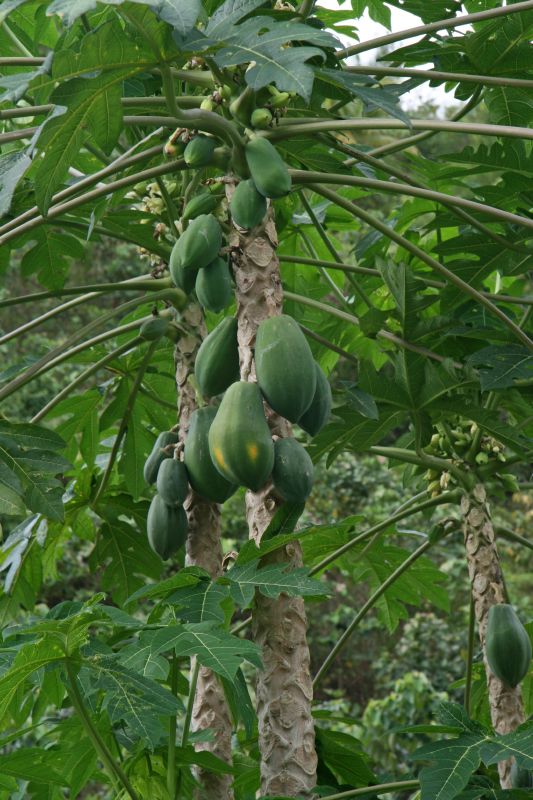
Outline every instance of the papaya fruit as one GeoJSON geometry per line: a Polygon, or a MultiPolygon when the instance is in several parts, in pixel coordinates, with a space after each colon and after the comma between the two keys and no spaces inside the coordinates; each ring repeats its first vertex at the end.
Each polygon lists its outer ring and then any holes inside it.
{"type": "Polygon", "coordinates": [[[164,449],[169,445],[177,443],[179,438],[177,433],[171,431],[167,431],[159,434],[152,450],[145,463],[143,472],[145,481],[150,485],[156,482],[158,471],[160,466],[164,460],[171,457],[170,453],[164,452],[164,449]]]}
{"type": "Polygon", "coordinates": [[[218,410],[212,406],[207,406],[194,411],[190,419],[189,427],[185,441],[184,456],[184,463],[188,474],[190,485],[197,494],[210,502],[223,503],[237,490],[238,486],[227,481],[213,465],[209,451],[208,436],[211,425],[218,410]]]}
{"type": "Polygon", "coordinates": [[[215,210],[220,201],[221,196],[208,191],[198,194],[189,200],[183,211],[182,218],[183,220],[188,221],[192,220],[202,214],[208,214],[215,210]]]}
{"type": "Polygon", "coordinates": [[[264,129],[270,126],[272,122],[273,118],[271,111],[267,108],[257,108],[252,112],[250,120],[251,126],[255,128],[264,129]]]}
{"type": "Polygon", "coordinates": [[[266,319],[260,323],[257,331],[255,349],[255,359],[257,379],[260,389],[274,411],[292,422],[297,422],[309,408],[315,395],[317,376],[315,364],[309,344],[296,321],[288,315],[281,315],[266,319]]]}
{"type": "Polygon", "coordinates": [[[195,364],[195,375],[198,386],[204,397],[211,397],[222,393],[233,383],[239,379],[239,358],[237,338],[238,323],[234,317],[225,317],[203,341],[197,353],[195,364]]]}
{"type": "Polygon", "coordinates": [[[211,214],[202,214],[193,219],[185,231],[175,244],[171,252],[169,264],[170,273],[174,283],[188,293],[194,288],[197,273],[199,269],[206,266],[215,260],[222,245],[222,230],[216,218],[211,214]]]}
{"type": "Polygon", "coordinates": [[[485,646],[487,661],[492,672],[505,684],[513,688],[519,684],[528,672],[532,656],[531,643],[528,634],[511,605],[505,604],[499,604],[491,607],[489,611],[487,626],[485,646]]]}
{"type": "Polygon", "coordinates": [[[311,458],[303,446],[295,438],[289,437],[276,440],[274,444],[274,464],[272,474],[272,478],[275,489],[285,501],[293,503],[305,502],[312,490],[314,477],[314,468],[311,458]]]}
{"type": "Polygon", "coordinates": [[[215,138],[199,134],[190,140],[186,146],[183,155],[186,164],[192,168],[199,168],[208,165],[212,159],[216,144],[215,138]]]}
{"type": "Polygon", "coordinates": [[[312,436],[317,435],[327,422],[331,414],[332,400],[332,394],[329,382],[323,371],[316,361],[315,366],[317,379],[315,392],[311,404],[307,410],[298,421],[298,425],[305,431],[312,436]]]}
{"type": "Polygon", "coordinates": [[[220,312],[229,305],[233,297],[233,290],[232,283],[227,261],[218,256],[211,264],[199,270],[196,279],[195,287],[198,300],[203,308],[216,313],[220,312]]]}
{"type": "Polygon", "coordinates": [[[151,319],[147,320],[141,325],[139,333],[142,338],[148,341],[154,341],[163,337],[168,331],[170,320],[165,317],[154,317],[151,319]]]}
{"type": "Polygon", "coordinates": [[[245,156],[252,179],[259,193],[270,198],[281,198],[291,190],[291,179],[286,165],[273,144],[268,139],[257,137],[248,142],[245,147],[245,156]]]}
{"type": "Polygon", "coordinates": [[[188,479],[186,467],[183,462],[179,461],[175,458],[168,458],[163,461],[159,468],[156,483],[156,488],[159,495],[168,506],[176,506],[183,505],[188,493],[188,479]]]}
{"type": "Polygon", "coordinates": [[[239,381],[232,384],[225,393],[209,432],[209,449],[213,463],[222,476],[229,481],[257,491],[263,486],[271,474],[274,461],[274,448],[269,427],[265,417],[261,394],[257,384],[243,381],[239,381]]]}
{"type": "Polygon", "coordinates": [[[233,221],[239,226],[246,229],[252,228],[260,224],[264,218],[267,210],[267,205],[266,198],[258,192],[253,181],[249,179],[240,181],[234,192],[230,202],[230,211],[233,221]]]}
{"type": "Polygon", "coordinates": [[[182,506],[176,507],[168,506],[157,493],[150,504],[147,519],[147,533],[150,546],[155,553],[159,555],[162,560],[167,560],[185,543],[188,526],[187,516],[182,506]]]}

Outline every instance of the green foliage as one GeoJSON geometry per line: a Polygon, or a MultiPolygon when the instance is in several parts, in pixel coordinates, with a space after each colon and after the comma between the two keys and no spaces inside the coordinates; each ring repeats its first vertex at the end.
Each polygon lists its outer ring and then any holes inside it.
{"type": "MultiPolygon", "coordinates": [[[[531,561],[527,554],[529,504],[516,508],[528,485],[532,450],[531,181],[531,91],[508,81],[530,79],[532,13],[491,1],[352,0],[351,9],[245,0],[110,0],[4,0],[0,12],[0,254],[2,344],[9,344],[0,377],[0,513],[2,517],[0,707],[3,727],[0,798],[84,796],[194,797],[194,767],[234,777],[235,800],[249,800],[260,791],[257,721],[247,687],[262,664],[259,646],[230,627],[257,597],[305,597],[317,669],[347,629],[352,637],[319,692],[317,743],[320,791],[324,795],[363,788],[413,768],[413,749],[423,740],[420,800],[449,800],[498,795],[495,763],[513,754],[521,771],[533,767],[531,723],[503,737],[491,734],[482,661],[474,662],[470,720],[459,705],[444,704],[434,725],[429,719],[443,691],[464,688],[463,639],[444,628],[462,624],[468,588],[457,524],[459,491],[481,482],[489,489],[509,593],[526,620],[531,561]],[[269,287],[276,304],[283,291],[292,340],[269,366],[260,328],[256,350],[258,383],[272,407],[316,437],[309,448],[318,476],[309,499],[281,504],[259,546],[248,539],[238,482],[257,491],[272,474],[273,444],[258,386],[251,406],[230,388],[239,377],[235,329],[252,275],[245,275],[231,217],[245,230],[261,224],[268,206],[259,197],[270,198],[266,231],[281,260],[281,281],[269,287]],[[163,458],[155,436],[176,426],[176,355],[169,339],[155,337],[154,324],[167,320],[185,355],[196,346],[200,312],[168,294],[173,283],[199,297],[211,335],[201,347],[194,379],[183,389],[211,397],[226,392],[220,407],[204,405],[192,417],[183,460],[193,489],[204,499],[233,502],[225,509],[227,562],[217,580],[195,567],[165,569],[145,536],[151,490],[163,458]],[[394,50],[377,64],[345,62],[336,33],[357,40],[363,13],[391,29],[391,6],[415,14],[425,24],[467,13],[487,12],[471,26],[389,38],[394,50]],[[190,658],[221,677],[234,721],[234,766],[194,746],[213,733],[188,731],[196,680],[190,658]],[[403,69],[428,69],[461,75],[431,78],[468,103],[445,119],[429,107],[411,115],[402,99],[424,79],[403,69]],[[233,293],[228,262],[239,284],[235,318],[220,318],[233,293]],[[215,470],[207,444],[214,415],[213,458],[227,462],[226,480],[215,470]],[[297,553],[301,545],[305,566],[294,568],[276,559],[297,553]],[[221,330],[232,333],[227,351],[212,347],[221,330]],[[229,205],[222,193],[227,181],[239,184],[229,205]],[[316,363],[322,394],[307,412],[315,392],[316,363]],[[438,642],[423,646],[437,628],[438,642]]],[[[159,553],[171,554],[161,534],[183,530],[185,484],[167,494],[166,466],[155,502],[169,519],[150,528],[159,553]]],[[[526,713],[533,711],[533,682],[529,673],[522,682],[526,713]]],[[[275,469],[277,489],[292,502],[308,493],[289,491],[275,469]]],[[[262,263],[262,230],[254,254],[262,263]]],[[[354,50],[374,49],[375,42],[362,42],[354,50]]]]}

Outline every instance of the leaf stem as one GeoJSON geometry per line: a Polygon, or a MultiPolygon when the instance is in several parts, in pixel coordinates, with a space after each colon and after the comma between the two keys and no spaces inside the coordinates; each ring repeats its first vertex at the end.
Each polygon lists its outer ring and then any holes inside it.
{"type": "Polygon", "coordinates": [[[439,30],[459,27],[463,25],[492,19],[500,16],[533,9],[533,0],[527,0],[516,4],[464,15],[448,18],[431,23],[402,30],[376,38],[336,51],[337,58],[343,58],[403,40],[425,35],[439,30]]]}
{"type": "Polygon", "coordinates": [[[61,289],[34,293],[13,298],[8,298],[4,300],[0,300],[0,308],[15,305],[23,304],[51,298],[55,297],[59,298],[69,295],[76,295],[89,292],[92,297],[114,291],[160,291],[161,289],[173,287],[170,278],[156,279],[151,279],[148,274],[141,277],[119,282],[85,285],[69,287],[64,287],[61,289]]]}
{"type": "Polygon", "coordinates": [[[391,585],[420,557],[434,544],[428,540],[419,547],[406,559],[402,563],[381,585],[369,598],[340,637],[322,664],[313,680],[313,688],[318,685],[345,644],[359,623],[391,585]]]}
{"type": "Polygon", "coordinates": [[[311,576],[323,570],[346,552],[362,541],[368,539],[396,523],[408,517],[436,507],[440,505],[454,503],[459,499],[460,494],[457,490],[452,492],[444,493],[435,498],[430,498],[423,501],[416,506],[400,510],[395,514],[380,522],[355,537],[324,558],[321,562],[313,567],[309,574],[311,576]]]}
{"type": "MultiPolygon", "coordinates": [[[[273,141],[281,141],[296,135],[305,134],[311,135],[319,132],[365,130],[406,130],[410,127],[415,130],[426,132],[441,132],[464,133],[500,137],[519,138],[533,141],[533,130],[527,127],[498,125],[485,123],[474,123],[458,122],[450,120],[436,120],[420,119],[410,120],[410,126],[400,120],[383,118],[332,119],[304,118],[294,122],[292,118],[285,118],[285,124],[281,119],[279,126],[263,135],[273,141]]],[[[370,151],[371,155],[375,155],[379,150],[370,151]]]]}
{"type": "Polygon", "coordinates": [[[29,138],[38,130],[38,127],[31,127],[0,134],[0,145],[1,145],[22,139],[29,138]]]}
{"type": "Polygon", "coordinates": [[[142,361],[138,368],[136,376],[129,394],[125,410],[121,420],[120,426],[111,451],[107,465],[91,505],[96,508],[108,482],[122,442],[128,426],[138,392],[154,351],[159,344],[158,339],[150,344],[142,361]]]}
{"type": "Polygon", "coordinates": [[[86,709],[80,692],[77,683],[77,676],[70,662],[66,660],[66,668],[69,681],[69,694],[73,705],[96,751],[100,757],[113,783],[118,780],[127,792],[132,800],[140,800],[123,769],[114,759],[101,735],[86,709]]]}
{"type": "Polygon", "coordinates": [[[466,714],[469,716],[471,715],[471,694],[472,686],[473,664],[475,633],[475,609],[473,597],[471,593],[469,607],[469,616],[466,665],[466,678],[464,696],[464,706],[466,714]]]}
{"type": "Polygon", "coordinates": [[[480,75],[472,73],[448,72],[436,70],[426,70],[415,68],[399,68],[373,64],[371,65],[352,65],[344,67],[345,71],[354,74],[385,76],[394,76],[412,78],[423,78],[433,82],[462,82],[493,86],[501,86],[533,89],[533,80],[501,77],[501,76],[480,75]]]}
{"type": "MultiPolygon", "coordinates": [[[[86,349],[121,334],[138,329],[145,319],[150,319],[151,315],[111,329],[84,341],[79,344],[68,349],[87,334],[110,319],[116,314],[145,302],[145,298],[137,299],[121,305],[90,323],[63,343],[46,354],[33,364],[24,372],[16,377],[0,390],[0,400],[5,398],[36,377],[40,376],[51,369],[86,349]]],[[[155,296],[149,299],[159,299],[155,296]]],[[[161,296],[165,293],[157,293],[161,296]]]]}
{"type": "Polygon", "coordinates": [[[422,249],[352,202],[344,198],[337,193],[313,183],[313,190],[350,212],[418,258],[459,288],[464,293],[468,295],[486,308],[504,324],[528,349],[533,350],[533,342],[524,331],[489,299],[435,259],[427,255],[422,249]]]}
{"type": "MultiPolygon", "coordinates": [[[[176,748],[177,714],[173,714],[169,719],[169,733],[167,765],[167,788],[170,800],[174,800],[177,792],[176,748]]],[[[171,672],[170,689],[173,695],[177,696],[178,676],[178,661],[177,656],[173,652],[170,668],[171,672]]]]}
{"type": "Polygon", "coordinates": [[[449,207],[458,206],[482,213],[512,224],[516,224],[533,229],[533,220],[498,208],[457,196],[450,195],[421,187],[408,184],[335,173],[324,173],[291,169],[289,171],[295,184],[311,184],[315,183],[348,186],[354,186],[415,197],[419,197],[435,201],[449,207]]]}
{"type": "Polygon", "coordinates": [[[58,403],[70,394],[89,377],[99,371],[110,362],[121,355],[136,347],[144,341],[142,337],[138,336],[130,340],[112,351],[82,372],[45,405],[30,421],[36,423],[46,416],[58,403]]]}
{"type": "MultiPolygon", "coordinates": [[[[289,291],[284,291],[284,297],[289,300],[318,309],[343,320],[355,325],[359,325],[359,318],[354,315],[336,308],[335,307],[289,291]]],[[[433,359],[441,363],[446,360],[444,357],[424,347],[413,344],[385,330],[381,330],[377,332],[377,336],[387,340],[405,349],[413,351],[433,359]]],[[[458,362],[454,362],[455,368],[462,368],[462,364],[458,362]]]]}
{"type": "MultiPolygon", "coordinates": [[[[293,256],[280,253],[278,256],[280,262],[302,264],[312,266],[322,266],[329,269],[333,269],[381,278],[381,273],[376,269],[345,264],[340,262],[333,262],[324,260],[308,258],[300,256],[293,256]]],[[[511,295],[496,294],[483,291],[483,295],[499,302],[512,303],[533,306],[533,298],[529,297],[515,297],[511,295]]],[[[428,279],[421,275],[419,279],[428,286],[436,288],[445,288],[446,284],[445,282],[428,279]]],[[[0,300],[0,308],[2,303],[0,300]]]]}
{"type": "Polygon", "coordinates": [[[187,745],[190,729],[195,698],[200,666],[200,664],[197,658],[195,658],[195,662],[192,671],[190,682],[189,694],[185,718],[183,726],[181,742],[181,746],[184,747],[187,745]]]}
{"type": "Polygon", "coordinates": [[[336,353],[345,359],[357,365],[359,364],[357,357],[338,346],[319,334],[316,333],[300,323],[300,327],[306,336],[313,339],[321,344],[331,351],[336,353]]]}
{"type": "Polygon", "coordinates": [[[398,791],[401,792],[419,788],[420,784],[419,780],[409,780],[405,781],[399,781],[354,789],[328,796],[327,800],[348,800],[348,798],[359,797],[370,794],[375,795],[389,793],[398,791]]]}

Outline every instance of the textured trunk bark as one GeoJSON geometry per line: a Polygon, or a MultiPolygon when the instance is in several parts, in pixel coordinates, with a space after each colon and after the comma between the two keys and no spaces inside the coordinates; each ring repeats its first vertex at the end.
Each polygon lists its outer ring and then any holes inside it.
{"type": "MultiPolygon", "coordinates": [[[[197,743],[196,749],[210,752],[230,764],[232,760],[231,738],[232,734],[232,722],[222,686],[217,677],[211,670],[201,667],[199,671],[191,725],[193,732],[210,728],[214,733],[214,741],[197,743]]],[[[217,504],[207,502],[191,490],[185,504],[189,522],[189,530],[186,545],[186,564],[202,567],[214,578],[222,572],[222,551],[220,537],[220,510],[217,504]]],[[[198,332],[198,336],[187,336],[179,339],[175,350],[176,370],[176,379],[179,395],[179,426],[180,442],[183,443],[188,429],[191,415],[197,406],[195,389],[189,380],[194,371],[194,363],[197,351],[206,333],[202,314],[198,306],[190,306],[184,316],[186,322],[198,332]]],[[[202,788],[198,793],[198,800],[233,800],[232,776],[215,774],[197,767],[195,774],[202,788]]]]}
{"type": "MultiPolygon", "coordinates": [[[[481,645],[484,651],[488,614],[491,606],[506,602],[505,588],[496,545],[489,504],[484,486],[479,484],[468,494],[463,496],[461,506],[466,554],[476,617],[481,645]]],[[[524,721],[524,712],[520,687],[512,688],[506,687],[491,671],[484,657],[492,722],[496,732],[502,734],[511,732],[524,721]]],[[[510,772],[513,760],[501,761],[498,766],[501,786],[505,789],[512,788],[510,772]]]]}
{"type": "MultiPolygon", "coordinates": [[[[311,713],[312,691],[309,651],[306,638],[307,622],[303,600],[282,595],[274,601],[257,592],[253,612],[253,633],[255,642],[262,648],[264,668],[258,675],[256,691],[261,761],[261,790],[263,794],[311,798],[316,784],[316,757],[314,727],[311,713]]],[[[281,313],[283,297],[276,249],[277,239],[273,218],[270,211],[264,228],[250,236],[234,229],[231,239],[237,293],[241,374],[242,380],[255,381],[255,369],[252,350],[258,325],[264,319],[281,313]]],[[[281,501],[269,482],[260,493],[247,492],[246,507],[250,537],[259,542],[281,501]]],[[[264,560],[269,563],[279,562],[302,566],[301,549],[297,543],[279,550],[264,560]]],[[[284,437],[292,434],[290,424],[267,408],[267,417],[273,434],[284,437]]],[[[233,189],[228,186],[228,196],[233,189]]]]}

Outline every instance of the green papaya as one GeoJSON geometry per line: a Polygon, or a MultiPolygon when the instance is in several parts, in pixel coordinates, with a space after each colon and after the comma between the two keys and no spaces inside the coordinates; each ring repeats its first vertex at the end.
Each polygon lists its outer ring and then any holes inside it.
{"type": "Polygon", "coordinates": [[[154,317],[151,319],[147,320],[141,325],[139,333],[141,337],[148,341],[154,341],[164,336],[168,331],[170,320],[165,317],[154,317]]]}
{"type": "Polygon", "coordinates": [[[215,210],[220,201],[221,197],[220,195],[216,195],[210,191],[206,191],[198,194],[188,201],[183,211],[182,219],[186,221],[192,220],[202,214],[208,214],[215,210]]]}
{"type": "Polygon", "coordinates": [[[254,491],[259,491],[271,474],[274,461],[274,448],[269,427],[265,417],[261,393],[256,383],[239,381],[232,384],[225,393],[209,432],[209,448],[213,463],[219,472],[230,482],[245,486],[254,491]]]}
{"type": "Polygon", "coordinates": [[[252,228],[260,224],[264,218],[267,210],[267,205],[266,198],[258,192],[253,181],[250,179],[240,181],[234,192],[230,202],[230,210],[232,218],[236,224],[243,228],[248,229],[252,228]]]}
{"type": "Polygon", "coordinates": [[[218,410],[210,405],[196,410],[191,415],[188,432],[185,440],[184,457],[184,462],[188,475],[190,484],[196,493],[210,502],[223,503],[237,490],[238,486],[227,481],[214,466],[210,456],[208,440],[209,431],[218,410]]]}
{"type": "Polygon", "coordinates": [[[236,318],[226,316],[206,338],[202,343],[197,354],[195,364],[195,375],[198,386],[204,397],[211,397],[222,393],[233,383],[239,379],[239,358],[237,338],[238,324],[236,318]]]}
{"type": "Polygon", "coordinates": [[[192,168],[199,168],[207,165],[211,162],[215,148],[216,142],[214,138],[200,134],[191,139],[185,148],[183,155],[186,164],[192,168]]]}
{"type": "Polygon", "coordinates": [[[273,120],[273,116],[271,112],[268,108],[255,108],[251,115],[250,122],[252,127],[262,129],[268,128],[271,124],[273,120]]]}
{"type": "Polygon", "coordinates": [[[170,431],[159,433],[153,448],[144,465],[144,479],[150,485],[156,482],[158,471],[160,466],[164,460],[171,457],[171,453],[164,452],[164,449],[169,445],[176,444],[179,438],[177,433],[170,431]]]}
{"type": "Polygon", "coordinates": [[[176,507],[168,506],[157,493],[150,504],[147,519],[147,532],[149,544],[153,551],[159,555],[161,559],[168,560],[185,542],[187,534],[188,524],[187,516],[182,506],[176,507]]]}
{"type": "Polygon", "coordinates": [[[311,405],[315,394],[317,378],[315,364],[309,344],[296,321],[287,314],[269,318],[260,323],[257,331],[255,349],[255,359],[257,379],[260,389],[274,411],[292,422],[297,422],[311,405]]]}
{"type": "Polygon", "coordinates": [[[487,661],[492,672],[507,686],[514,687],[520,683],[528,672],[532,655],[531,643],[528,634],[511,605],[505,604],[499,604],[491,607],[489,611],[487,626],[485,646],[487,661]]]}
{"type": "Polygon", "coordinates": [[[248,142],[245,147],[245,155],[250,173],[257,190],[266,197],[273,198],[283,197],[291,190],[291,178],[285,163],[272,143],[266,139],[258,136],[248,142]]]}
{"type": "Polygon", "coordinates": [[[232,283],[227,261],[218,256],[211,264],[199,270],[196,279],[195,287],[198,300],[203,308],[216,313],[220,312],[229,305],[233,297],[233,290],[232,283]]]}
{"type": "Polygon", "coordinates": [[[194,288],[197,273],[199,269],[206,266],[215,260],[222,245],[222,230],[216,218],[211,214],[202,214],[192,220],[185,231],[175,244],[171,252],[169,264],[170,273],[174,283],[188,293],[194,288]]]}
{"type": "Polygon", "coordinates": [[[183,505],[188,493],[188,479],[186,467],[183,462],[179,461],[175,458],[170,458],[163,461],[159,468],[156,483],[156,488],[159,495],[168,506],[174,506],[183,505]]]}
{"type": "Polygon", "coordinates": [[[314,477],[314,468],[310,457],[306,450],[296,439],[290,437],[277,440],[274,444],[274,465],[272,473],[272,478],[275,489],[285,501],[293,503],[305,502],[312,490],[314,477]]]}
{"type": "Polygon", "coordinates": [[[315,366],[317,379],[315,392],[311,404],[307,410],[298,421],[298,425],[309,434],[312,436],[316,436],[325,425],[329,419],[331,413],[332,401],[332,394],[330,385],[328,379],[317,362],[315,362],[315,366]]]}

